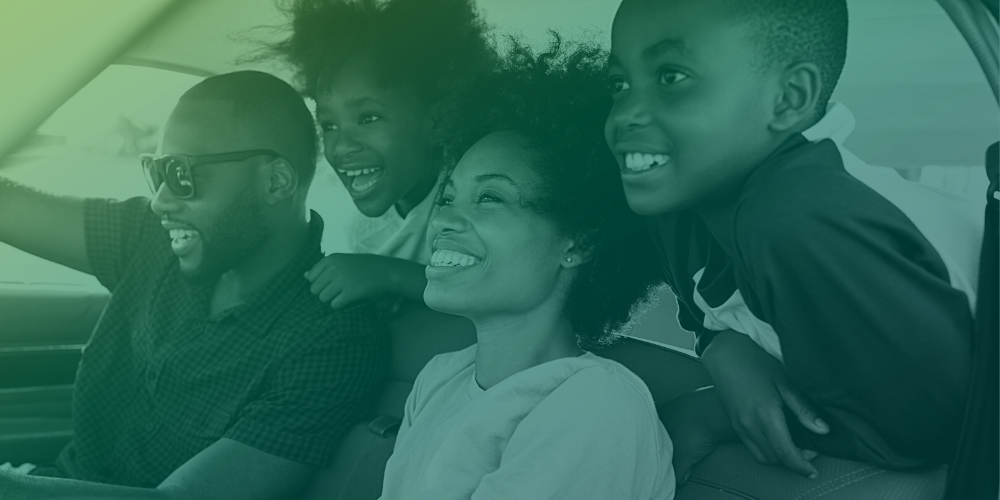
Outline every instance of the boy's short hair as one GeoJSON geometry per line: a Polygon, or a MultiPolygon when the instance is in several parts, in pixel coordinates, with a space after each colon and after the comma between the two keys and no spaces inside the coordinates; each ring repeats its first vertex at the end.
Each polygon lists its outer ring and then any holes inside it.
{"type": "Polygon", "coordinates": [[[209,77],[200,82],[183,94],[180,102],[204,100],[230,102],[233,107],[233,120],[243,126],[250,127],[254,134],[267,142],[290,162],[298,174],[300,186],[307,187],[315,175],[318,144],[317,131],[310,111],[299,93],[289,84],[275,76],[259,71],[238,71],[209,77]]]}
{"type": "Polygon", "coordinates": [[[730,3],[738,19],[751,23],[760,52],[762,64],[771,67],[775,64],[784,64],[802,62],[813,62],[819,67],[822,80],[822,89],[817,102],[816,110],[819,117],[823,115],[845,64],[848,33],[848,12],[846,0],[732,0],[730,3]]]}

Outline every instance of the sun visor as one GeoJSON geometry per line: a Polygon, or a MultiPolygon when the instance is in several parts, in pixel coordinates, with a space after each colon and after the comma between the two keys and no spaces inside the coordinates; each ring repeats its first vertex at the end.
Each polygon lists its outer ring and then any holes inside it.
{"type": "Polygon", "coordinates": [[[0,89],[0,157],[6,155],[87,82],[100,73],[158,19],[167,14],[170,8],[184,0],[89,0],[85,2],[74,0],[51,0],[42,2],[7,2],[0,20],[0,62],[4,75],[0,89]]]}

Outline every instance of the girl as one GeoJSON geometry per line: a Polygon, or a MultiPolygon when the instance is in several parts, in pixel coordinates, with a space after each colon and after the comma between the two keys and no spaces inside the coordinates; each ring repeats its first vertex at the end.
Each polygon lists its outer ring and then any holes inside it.
{"type": "Polygon", "coordinates": [[[609,105],[602,76],[606,53],[586,45],[570,53],[557,42],[538,58],[517,42],[503,61],[503,69],[492,78],[494,92],[482,92],[484,111],[465,115],[472,121],[458,124],[469,132],[490,132],[466,152],[445,184],[431,226],[433,252],[423,299],[432,310],[468,317],[476,326],[478,343],[464,350],[435,357],[420,373],[406,404],[405,415],[384,479],[383,499],[573,498],[578,499],[669,499],[673,497],[672,447],[644,383],[625,367],[583,349],[605,344],[626,326],[637,305],[644,301],[658,279],[647,272],[654,260],[642,221],[626,205],[614,161],[604,144],[600,125],[609,105]]]}
{"type": "Polygon", "coordinates": [[[420,301],[426,282],[423,269],[430,259],[426,228],[433,208],[433,197],[443,165],[440,143],[441,117],[456,107],[468,84],[490,69],[494,58],[484,35],[485,28],[469,0],[297,0],[289,6],[292,36],[272,47],[270,52],[293,64],[304,95],[315,100],[326,158],[361,213],[349,225],[348,241],[352,254],[330,254],[307,273],[314,294],[335,308],[391,293],[420,301]]]}

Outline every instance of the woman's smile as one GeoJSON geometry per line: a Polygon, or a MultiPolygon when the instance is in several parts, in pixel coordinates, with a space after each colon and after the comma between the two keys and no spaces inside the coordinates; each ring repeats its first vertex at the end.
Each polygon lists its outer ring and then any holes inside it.
{"type": "Polygon", "coordinates": [[[430,265],[434,267],[466,267],[478,264],[479,260],[473,256],[450,250],[437,250],[432,255],[430,265]]]}
{"type": "Polygon", "coordinates": [[[536,198],[540,178],[534,170],[533,157],[523,137],[509,133],[498,133],[485,137],[470,149],[455,168],[441,195],[440,208],[430,225],[435,234],[430,265],[424,270],[428,283],[424,296],[425,302],[433,309],[459,315],[479,317],[531,309],[551,299],[554,290],[559,288],[562,250],[568,243],[554,222],[530,208],[530,201],[536,198]]]}
{"type": "Polygon", "coordinates": [[[479,265],[485,260],[465,246],[447,238],[437,238],[433,243],[430,264],[426,267],[425,276],[429,279],[442,277],[460,272],[479,265]]]}
{"type": "Polygon", "coordinates": [[[428,280],[439,279],[465,271],[469,269],[480,265],[480,261],[474,257],[447,250],[440,250],[432,254],[431,264],[425,268],[425,275],[428,280]]]}

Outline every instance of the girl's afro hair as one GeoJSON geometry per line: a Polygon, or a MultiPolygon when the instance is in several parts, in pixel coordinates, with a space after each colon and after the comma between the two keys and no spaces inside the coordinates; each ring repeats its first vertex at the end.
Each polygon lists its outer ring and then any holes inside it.
{"type": "Polygon", "coordinates": [[[388,85],[401,84],[413,86],[428,103],[435,103],[454,93],[478,74],[489,69],[494,60],[492,46],[486,36],[487,28],[475,9],[472,0],[288,0],[281,6],[289,20],[290,36],[266,47],[255,59],[277,58],[291,64],[296,72],[297,85],[306,96],[315,99],[321,95],[327,82],[346,61],[355,56],[369,57],[378,62],[381,79],[388,85]]]}

